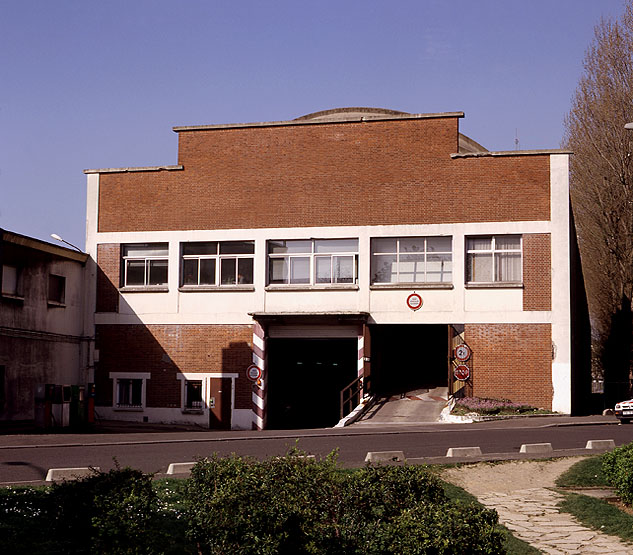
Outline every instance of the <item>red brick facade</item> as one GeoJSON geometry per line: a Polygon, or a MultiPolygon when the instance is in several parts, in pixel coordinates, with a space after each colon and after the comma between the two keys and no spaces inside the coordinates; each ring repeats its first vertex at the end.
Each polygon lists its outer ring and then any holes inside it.
{"type": "Polygon", "coordinates": [[[118,312],[119,300],[119,295],[118,288],[120,284],[121,252],[121,248],[119,244],[99,244],[97,247],[97,277],[96,312],[118,312]]]}
{"type": "Polygon", "coordinates": [[[551,284],[552,278],[551,255],[551,238],[549,234],[524,234],[523,239],[523,282],[524,286],[523,299],[523,309],[527,311],[551,311],[551,284]]]}
{"type": "Polygon", "coordinates": [[[179,134],[179,161],[184,170],[167,171],[104,173],[100,175],[99,214],[99,232],[363,225],[415,224],[500,221],[541,221],[550,219],[549,155],[450,158],[458,149],[458,119],[453,117],[411,120],[338,123],[184,131],[179,134]]]}
{"type": "Polygon", "coordinates": [[[542,408],[551,408],[553,390],[552,379],[552,345],[550,324],[466,324],[465,329],[465,336],[473,354],[473,362],[472,379],[474,396],[499,399],[508,398],[515,402],[519,402],[542,408]]]}
{"type": "Polygon", "coordinates": [[[176,408],[181,406],[178,372],[227,373],[237,373],[240,377],[236,380],[235,409],[251,409],[251,386],[244,373],[251,362],[252,352],[252,326],[238,325],[120,325],[98,325],[96,332],[96,347],[100,353],[97,376],[97,405],[112,405],[112,381],[109,377],[109,372],[151,372],[152,377],[147,382],[146,407],[159,407],[176,408]]]}

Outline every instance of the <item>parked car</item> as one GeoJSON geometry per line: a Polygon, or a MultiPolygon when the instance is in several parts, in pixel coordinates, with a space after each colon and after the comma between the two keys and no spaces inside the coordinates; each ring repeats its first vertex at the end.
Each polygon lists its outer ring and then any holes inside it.
{"type": "Polygon", "coordinates": [[[620,402],[615,405],[615,416],[623,423],[629,423],[633,418],[633,399],[629,400],[620,402]]]}

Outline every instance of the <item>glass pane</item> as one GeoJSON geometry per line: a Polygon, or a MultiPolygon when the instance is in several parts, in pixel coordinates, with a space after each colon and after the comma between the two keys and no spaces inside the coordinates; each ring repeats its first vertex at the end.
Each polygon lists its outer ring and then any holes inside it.
{"type": "Polygon", "coordinates": [[[391,255],[372,255],[371,283],[395,283],[397,280],[397,273],[396,254],[391,255]]]}
{"type": "Polygon", "coordinates": [[[290,259],[290,283],[297,284],[306,284],[310,283],[310,257],[294,257],[290,259]]]}
{"type": "Polygon", "coordinates": [[[200,285],[215,285],[216,259],[200,259],[200,285]]]}
{"type": "Polygon", "coordinates": [[[491,250],[492,241],[491,237],[473,237],[467,239],[467,250],[491,250]]]}
{"type": "Polygon", "coordinates": [[[426,271],[426,282],[444,283],[452,282],[452,256],[449,254],[427,254],[426,271]]]}
{"type": "Polygon", "coordinates": [[[517,282],[521,281],[521,255],[518,253],[502,253],[504,254],[497,253],[495,256],[495,281],[508,282],[517,282]]]}
{"type": "Polygon", "coordinates": [[[427,252],[445,252],[449,253],[452,252],[452,237],[428,237],[427,240],[427,252]]]}
{"type": "Polygon", "coordinates": [[[354,256],[336,256],[333,261],[334,263],[334,283],[354,283],[354,256]]]}
{"type": "Polygon", "coordinates": [[[315,240],[315,252],[319,253],[358,252],[358,239],[322,239],[318,240],[315,240]]]}
{"type": "Polygon", "coordinates": [[[492,282],[492,258],[491,254],[468,254],[468,281],[473,282],[492,282]]]}
{"type": "Polygon", "coordinates": [[[131,402],[131,380],[127,379],[118,379],[118,404],[122,406],[129,406],[131,402]]]}
{"type": "Polygon", "coordinates": [[[186,408],[202,408],[202,381],[194,381],[186,381],[186,408]]]}
{"type": "Polygon", "coordinates": [[[125,286],[145,286],[145,260],[126,260],[126,273],[125,286]]]}
{"type": "Polygon", "coordinates": [[[220,254],[254,254],[254,241],[232,241],[230,242],[224,242],[220,243],[220,254]]]}
{"type": "Polygon", "coordinates": [[[508,235],[504,236],[495,236],[495,250],[519,250],[521,245],[520,236],[516,235],[508,235]]]}
{"type": "Polygon", "coordinates": [[[312,248],[312,240],[288,240],[284,241],[268,241],[268,252],[272,254],[299,253],[310,253],[312,248]]]}
{"type": "Polygon", "coordinates": [[[236,258],[222,258],[220,264],[221,262],[220,272],[221,270],[221,285],[233,285],[237,283],[236,274],[236,258]]]}
{"type": "Polygon", "coordinates": [[[168,256],[168,247],[167,243],[150,243],[152,244],[147,244],[125,245],[123,249],[124,256],[129,257],[138,257],[161,256],[168,256]]]}
{"type": "Polygon", "coordinates": [[[424,282],[425,278],[424,271],[425,273],[424,254],[405,254],[400,256],[399,269],[399,282],[407,283],[424,282]]]}
{"type": "Polygon", "coordinates": [[[167,260],[148,260],[149,268],[149,285],[160,285],[167,284],[168,274],[168,264],[167,260]]]}
{"type": "Polygon", "coordinates": [[[213,255],[217,254],[217,242],[192,242],[190,243],[182,243],[182,255],[213,255]]]}
{"type": "Polygon", "coordinates": [[[133,406],[142,406],[142,379],[131,379],[132,387],[132,397],[131,401],[133,406]]]}
{"type": "Polygon", "coordinates": [[[332,258],[328,256],[321,256],[315,258],[316,270],[316,283],[332,283],[331,266],[332,258]]]}
{"type": "Polygon", "coordinates": [[[198,285],[198,259],[184,259],[183,262],[183,270],[182,285],[198,285]]]}
{"type": "Polygon", "coordinates": [[[238,261],[238,284],[253,284],[253,258],[239,258],[238,261]]]}
{"type": "Polygon", "coordinates": [[[424,252],[425,249],[424,238],[416,238],[400,238],[400,253],[406,253],[410,252],[414,253],[419,252],[424,252]]]}
{"type": "Polygon", "coordinates": [[[279,284],[288,283],[288,258],[276,258],[274,259],[270,259],[269,264],[269,284],[279,284]]]}
{"type": "Polygon", "coordinates": [[[397,253],[397,239],[393,238],[375,238],[377,239],[372,239],[371,244],[372,253],[397,253]]]}

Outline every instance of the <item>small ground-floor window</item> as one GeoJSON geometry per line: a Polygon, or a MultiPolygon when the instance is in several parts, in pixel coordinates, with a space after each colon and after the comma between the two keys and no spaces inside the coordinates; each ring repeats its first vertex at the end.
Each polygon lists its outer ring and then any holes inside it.
{"type": "Polygon", "coordinates": [[[186,380],[185,385],[185,409],[202,409],[203,407],[202,384],[202,380],[186,380]]]}
{"type": "Polygon", "coordinates": [[[118,409],[131,409],[142,410],[145,406],[146,386],[145,381],[150,378],[150,373],[133,373],[111,372],[109,377],[113,380],[114,392],[113,398],[114,400],[113,406],[118,409]]]}

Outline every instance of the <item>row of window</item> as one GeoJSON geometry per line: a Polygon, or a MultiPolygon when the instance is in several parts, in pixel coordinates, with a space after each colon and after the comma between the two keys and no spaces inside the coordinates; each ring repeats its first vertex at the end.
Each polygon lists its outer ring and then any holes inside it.
{"type": "MultiPolygon", "coordinates": [[[[268,273],[267,284],[272,285],[305,285],[356,284],[358,280],[358,261],[359,241],[355,238],[339,239],[275,240],[267,241],[268,273]]],[[[452,267],[453,257],[451,236],[432,237],[415,237],[375,238],[371,240],[371,284],[432,284],[453,283],[452,267]]],[[[211,241],[182,243],[180,285],[185,287],[252,285],[255,249],[254,241],[211,241]]],[[[522,279],[522,248],[520,235],[490,235],[466,238],[466,282],[471,283],[520,283],[522,279]]],[[[123,287],[141,287],[166,286],[168,279],[168,243],[162,243],[123,245],[123,259],[122,282],[123,287]]]]}
{"type": "MultiPolygon", "coordinates": [[[[115,407],[125,409],[139,409],[144,408],[143,395],[143,379],[135,378],[118,378],[116,381],[116,392],[115,407]]],[[[184,397],[184,408],[191,410],[200,410],[204,408],[202,396],[202,380],[185,380],[184,397]]]]}

